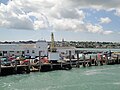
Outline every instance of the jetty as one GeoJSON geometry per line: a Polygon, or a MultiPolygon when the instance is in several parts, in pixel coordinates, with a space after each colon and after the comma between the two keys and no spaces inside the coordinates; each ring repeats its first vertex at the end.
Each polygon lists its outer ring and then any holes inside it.
{"type": "Polygon", "coordinates": [[[46,62],[44,62],[42,61],[41,52],[39,52],[39,60],[35,63],[31,63],[29,58],[26,62],[26,63],[19,64],[17,59],[16,61],[15,59],[15,63],[13,65],[11,61],[10,65],[2,65],[1,60],[2,57],[0,57],[0,76],[3,76],[15,74],[29,74],[31,72],[43,72],[57,70],[71,70],[73,68],[78,68],[85,67],[83,68],[87,67],[96,66],[109,65],[120,64],[120,55],[116,55],[109,57],[108,56],[104,57],[102,56],[104,55],[100,55],[100,57],[96,55],[95,54],[94,59],[90,54],[89,58],[84,55],[82,56],[84,57],[82,59],[80,59],[78,50],[76,53],[77,57],[76,58],[72,58],[71,51],[69,51],[69,57],[68,59],[58,60],[49,60],[46,62]]]}

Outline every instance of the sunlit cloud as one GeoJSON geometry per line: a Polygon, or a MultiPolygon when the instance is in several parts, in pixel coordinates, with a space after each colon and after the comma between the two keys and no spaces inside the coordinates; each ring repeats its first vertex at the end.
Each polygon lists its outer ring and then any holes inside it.
{"type": "MultiPolygon", "coordinates": [[[[100,34],[104,32],[104,34],[109,34],[113,32],[111,31],[105,31],[101,25],[93,25],[93,24],[86,21],[87,22],[83,21],[86,19],[86,11],[85,13],[83,9],[86,8],[92,8],[96,10],[96,12],[103,9],[107,11],[108,10],[110,10],[120,8],[120,1],[118,0],[109,0],[109,2],[104,0],[9,0],[8,4],[0,4],[0,27],[5,28],[19,29],[36,30],[42,30],[46,29],[51,30],[58,30],[75,31],[87,31],[93,33],[100,33],[100,34]]],[[[100,21],[101,24],[110,23],[112,20],[108,17],[104,17],[106,18],[101,17],[99,21],[100,21]]],[[[120,15],[119,12],[119,10],[116,10],[116,15],[120,15]]]]}

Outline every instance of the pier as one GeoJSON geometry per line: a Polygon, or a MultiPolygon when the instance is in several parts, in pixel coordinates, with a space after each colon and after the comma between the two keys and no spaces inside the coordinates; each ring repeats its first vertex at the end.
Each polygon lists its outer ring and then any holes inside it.
{"type": "Polygon", "coordinates": [[[116,55],[111,57],[106,56],[106,57],[101,56],[103,55],[97,56],[98,55],[94,56],[94,59],[90,54],[89,58],[84,55],[82,56],[84,57],[82,59],[80,59],[78,50],[76,53],[77,57],[73,59],[71,53],[71,51],[69,51],[69,57],[68,59],[58,60],[56,61],[58,62],[52,62],[50,61],[46,63],[44,63],[40,60],[42,60],[41,56],[41,52],[39,52],[39,60],[35,63],[31,63],[29,58],[28,61],[25,63],[19,64],[21,63],[16,62],[19,60],[15,60],[14,64],[11,63],[10,65],[6,66],[2,65],[1,60],[2,57],[0,57],[0,76],[3,76],[15,74],[29,74],[31,72],[43,72],[57,70],[71,70],[73,68],[82,68],[94,66],[112,65],[116,64],[120,64],[120,55],[116,55]]]}

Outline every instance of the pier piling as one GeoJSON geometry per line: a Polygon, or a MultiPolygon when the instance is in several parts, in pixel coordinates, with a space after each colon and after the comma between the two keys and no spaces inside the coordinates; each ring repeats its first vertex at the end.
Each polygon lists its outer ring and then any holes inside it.
{"type": "Polygon", "coordinates": [[[77,60],[76,67],[79,68],[80,67],[79,62],[79,52],[77,50],[77,60]]]}
{"type": "Polygon", "coordinates": [[[0,58],[0,76],[1,74],[1,56],[0,58]]]}
{"type": "Polygon", "coordinates": [[[98,67],[98,58],[96,54],[96,57],[94,61],[96,67],[97,65],[98,67]]]}
{"type": "Polygon", "coordinates": [[[89,63],[88,61],[89,68],[91,65],[91,59],[92,61],[91,56],[90,54],[89,63]]]}
{"type": "Polygon", "coordinates": [[[120,55],[118,55],[118,64],[120,64],[120,60],[119,57],[120,55]]]}
{"type": "Polygon", "coordinates": [[[86,55],[83,55],[83,59],[84,63],[83,61],[83,67],[86,67],[85,56],[86,55]]]}
{"type": "Polygon", "coordinates": [[[61,68],[63,68],[63,66],[62,62],[60,62],[61,68]]]}
{"type": "Polygon", "coordinates": [[[69,57],[70,65],[72,68],[71,56],[71,51],[69,51],[69,57]]]}
{"type": "Polygon", "coordinates": [[[119,64],[120,63],[119,60],[119,55],[117,55],[116,62],[117,60],[117,64],[119,64]]]}
{"type": "Polygon", "coordinates": [[[103,63],[103,56],[101,54],[100,64],[102,67],[103,63]]]}
{"type": "Polygon", "coordinates": [[[15,72],[17,75],[17,60],[15,60],[15,72]]]}
{"type": "Polygon", "coordinates": [[[51,62],[50,66],[51,64],[51,70],[53,70],[53,63],[51,62]]]}
{"type": "Polygon", "coordinates": [[[106,55],[106,66],[108,63],[108,55],[106,55]]]}
{"type": "Polygon", "coordinates": [[[30,59],[28,62],[27,73],[30,73],[30,67],[31,69],[30,61],[30,59]]]}
{"type": "Polygon", "coordinates": [[[41,51],[39,51],[39,72],[41,69],[41,51]]]}

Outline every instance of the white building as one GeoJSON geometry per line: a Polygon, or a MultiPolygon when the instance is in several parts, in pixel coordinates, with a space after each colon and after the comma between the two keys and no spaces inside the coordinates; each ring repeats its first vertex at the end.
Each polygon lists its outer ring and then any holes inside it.
{"type": "Polygon", "coordinates": [[[49,52],[48,55],[49,60],[55,61],[58,60],[65,59],[66,57],[69,58],[69,51],[71,51],[71,55],[74,56],[75,54],[75,47],[68,47],[62,46],[64,47],[54,47],[58,50],[55,52],[49,52]]]}
{"type": "Polygon", "coordinates": [[[3,55],[11,56],[12,55],[27,55],[35,57],[33,56],[39,56],[39,51],[41,51],[41,56],[47,56],[48,50],[48,43],[45,41],[38,41],[34,44],[0,44],[0,53],[3,55]]]}
{"type": "Polygon", "coordinates": [[[65,55],[69,55],[69,51],[71,51],[71,55],[75,55],[75,49],[77,48],[73,47],[56,47],[58,52],[61,54],[62,53],[67,54],[65,55]]]}

